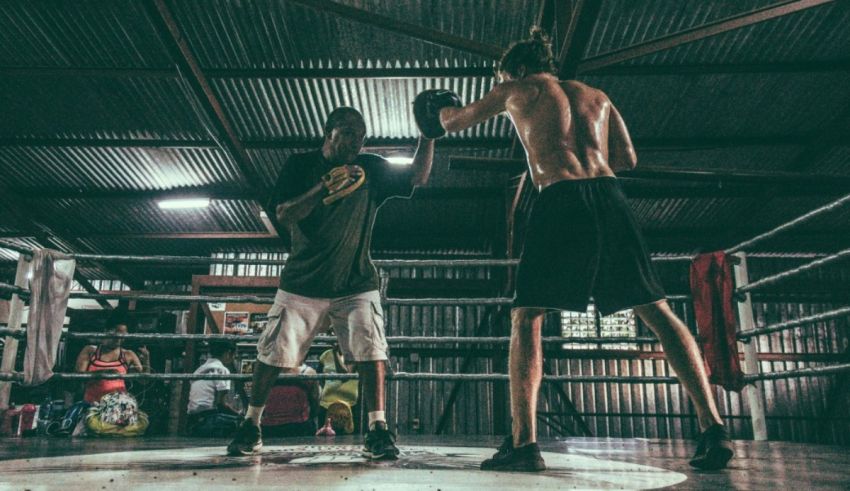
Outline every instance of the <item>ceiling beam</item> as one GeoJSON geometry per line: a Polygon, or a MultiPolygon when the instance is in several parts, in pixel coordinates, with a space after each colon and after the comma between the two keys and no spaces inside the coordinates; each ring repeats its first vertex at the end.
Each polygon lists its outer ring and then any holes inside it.
{"type": "Polygon", "coordinates": [[[562,33],[558,35],[560,47],[558,53],[559,78],[563,80],[574,79],[577,73],[579,64],[584,54],[601,11],[602,0],[572,0],[568,9],[567,2],[555,2],[555,13],[556,31],[562,33]]]}
{"type": "MultiPolygon", "coordinates": [[[[842,195],[850,192],[850,177],[827,175],[802,175],[791,172],[720,172],[644,166],[631,171],[625,171],[617,174],[624,186],[633,193],[630,197],[748,197],[781,194],[797,196],[842,195]],[[681,183],[685,186],[671,187],[676,183],[681,183]]],[[[470,170],[504,172],[516,175],[527,169],[525,159],[496,159],[469,157],[450,157],[449,170],[470,170]]]]}
{"type": "Polygon", "coordinates": [[[232,186],[209,185],[207,186],[196,186],[166,190],[134,190],[92,189],[53,187],[35,187],[9,188],[5,190],[23,200],[65,200],[72,199],[95,200],[139,200],[143,201],[202,197],[217,200],[253,200],[257,198],[255,192],[232,186]]]}
{"type": "MultiPolygon", "coordinates": [[[[89,280],[84,277],[77,269],[74,273],[74,278],[81,287],[87,292],[96,295],[100,293],[92,284],[89,280]]],[[[95,299],[99,305],[105,310],[111,310],[113,309],[111,305],[107,300],[101,298],[95,299]]]]}
{"type": "MultiPolygon", "coordinates": [[[[258,140],[246,140],[245,147],[252,150],[259,149],[296,149],[317,148],[322,145],[322,139],[293,137],[278,138],[258,140]]],[[[468,139],[456,137],[452,138],[442,138],[436,141],[437,148],[508,148],[512,142],[511,138],[495,137],[481,137],[468,139]]],[[[363,148],[368,149],[395,148],[408,147],[416,147],[417,138],[367,138],[363,148]]]]}
{"type": "Polygon", "coordinates": [[[73,77],[92,78],[96,77],[111,78],[178,78],[180,74],[173,68],[128,67],[124,68],[106,67],[86,67],[12,66],[0,66],[0,77],[73,77]]]}
{"type": "MultiPolygon", "coordinates": [[[[804,176],[788,177],[784,174],[764,175],[724,173],[703,173],[684,171],[634,171],[620,174],[620,181],[628,197],[653,199],[672,198],[749,198],[779,196],[792,197],[821,196],[839,196],[850,194],[850,178],[834,176],[804,176]]],[[[247,191],[220,193],[213,187],[208,189],[201,186],[192,189],[191,195],[151,190],[120,192],[122,193],[92,191],[91,196],[72,190],[30,188],[22,191],[28,194],[26,201],[75,199],[112,201],[121,200],[132,200],[147,201],[189,196],[206,197],[216,200],[256,200],[256,193],[247,191]]],[[[459,199],[466,200],[501,199],[504,191],[501,187],[474,188],[420,188],[414,195],[412,201],[459,199]]],[[[22,229],[0,233],[0,237],[31,237],[39,234],[35,229],[22,229]]],[[[131,234],[124,237],[171,238],[169,234],[131,234]]],[[[192,234],[179,234],[184,238],[198,238],[192,234]]],[[[231,234],[227,232],[222,236],[226,238],[231,234]]],[[[64,236],[74,235],[67,231],[64,236]]],[[[516,176],[522,172],[511,172],[516,176]]],[[[525,167],[517,166],[520,170],[525,167]]]]}
{"type": "MultiPolygon", "coordinates": [[[[124,148],[192,149],[201,148],[218,148],[212,140],[179,140],[145,139],[49,138],[3,137],[0,140],[0,147],[47,147],[124,148]]],[[[244,149],[252,150],[273,149],[300,149],[317,148],[322,145],[322,138],[281,137],[258,140],[245,140],[242,144],[244,149]]],[[[505,148],[511,145],[511,138],[491,137],[469,139],[463,138],[443,138],[437,141],[437,147],[454,148],[505,148]]],[[[411,147],[416,147],[417,138],[367,138],[364,148],[369,149],[411,147]]]]}
{"type": "Polygon", "coordinates": [[[765,63],[724,63],[702,64],[668,64],[616,65],[603,67],[587,74],[595,77],[648,76],[671,76],[727,74],[746,74],[751,73],[766,74],[805,73],[822,73],[845,72],[850,71],[850,59],[838,59],[829,61],[809,61],[765,63]]]}
{"type": "Polygon", "coordinates": [[[471,66],[469,67],[387,67],[357,68],[353,67],[333,68],[274,68],[210,69],[205,71],[211,78],[220,79],[245,78],[272,78],[279,79],[294,78],[301,79],[305,78],[314,79],[390,79],[449,78],[476,77],[494,77],[493,66],[471,66]]]}
{"type": "Polygon", "coordinates": [[[145,148],[168,149],[218,148],[213,140],[180,140],[158,139],[110,138],[101,139],[97,138],[51,138],[39,137],[35,138],[21,137],[0,137],[0,147],[75,147],[98,148],[145,148]]]}
{"type": "MultiPolygon", "coordinates": [[[[353,67],[335,68],[211,68],[203,70],[208,79],[395,79],[493,77],[493,66],[471,67],[391,67],[357,68],[353,67]]],[[[768,62],[764,63],[742,63],[613,65],[598,69],[587,74],[600,77],[611,76],[667,76],[715,74],[762,73],[829,73],[850,71],[850,59],[837,59],[825,61],[768,62]]],[[[29,67],[7,66],[0,68],[0,77],[24,76],[28,77],[137,78],[180,78],[175,69],[145,68],[54,67],[29,67]]]]}
{"type": "MultiPolygon", "coordinates": [[[[272,68],[208,68],[203,70],[204,75],[209,79],[255,78],[294,79],[308,78],[315,79],[400,79],[425,78],[493,77],[493,68],[489,66],[451,67],[426,67],[365,67],[311,68],[294,67],[272,68]]],[[[112,68],[90,67],[44,67],[0,66],[0,77],[77,77],[90,78],[94,77],[115,78],[179,78],[179,72],[173,68],[112,68]]]]}
{"type": "MultiPolygon", "coordinates": [[[[29,187],[25,188],[11,188],[5,191],[16,195],[22,200],[67,200],[71,199],[90,200],[136,200],[143,201],[200,197],[209,198],[213,200],[240,200],[253,201],[257,199],[256,191],[214,185],[212,186],[195,186],[186,188],[170,190],[97,190],[29,187]]],[[[501,197],[501,188],[479,187],[423,187],[416,190],[412,198],[417,200],[428,199],[484,198],[501,197]]],[[[29,236],[39,233],[35,230],[21,230],[29,236]]],[[[22,237],[18,234],[13,237],[22,237]]]]}
{"type": "Polygon", "coordinates": [[[834,0],[795,0],[773,5],[706,24],[638,44],[626,47],[583,60],[578,66],[578,73],[587,74],[603,68],[629,60],[676,47],[729,31],[754,25],[762,22],[833,2],[834,0]]]}
{"type": "Polygon", "coordinates": [[[289,0],[290,2],[300,4],[320,11],[327,12],[346,19],[424,41],[429,43],[470,53],[493,59],[499,58],[503,52],[501,47],[483,43],[469,39],[386,16],[358,8],[327,0],[289,0]]]}
{"type": "Polygon", "coordinates": [[[184,240],[252,240],[277,239],[277,236],[266,232],[200,232],[136,233],[98,233],[94,234],[84,232],[77,235],[77,238],[94,239],[120,239],[125,240],[164,239],[169,240],[173,239],[184,240]]]}
{"type": "Polygon", "coordinates": [[[214,92],[186,40],[165,0],[148,0],[145,4],[149,12],[149,17],[162,42],[170,53],[188,83],[194,97],[202,107],[206,117],[211,121],[222,141],[224,147],[249,185],[260,188],[262,181],[250,163],[250,159],[226,115],[220,102],[214,92]]]}

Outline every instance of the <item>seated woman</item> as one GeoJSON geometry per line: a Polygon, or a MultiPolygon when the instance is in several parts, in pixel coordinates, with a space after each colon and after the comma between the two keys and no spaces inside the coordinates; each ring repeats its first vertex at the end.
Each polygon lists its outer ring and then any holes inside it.
{"type": "MultiPolygon", "coordinates": [[[[83,416],[90,433],[119,436],[133,436],[143,433],[147,426],[147,417],[143,412],[139,411],[134,398],[128,393],[124,379],[95,379],[86,383],[84,402],[94,406],[83,416]]],[[[149,352],[144,346],[140,348],[138,357],[133,351],[122,349],[123,338],[106,337],[97,346],[91,345],[83,348],[76,359],[76,371],[83,373],[97,372],[126,374],[135,372],[142,373],[150,373],[149,352]]],[[[123,314],[116,311],[107,321],[106,332],[125,335],[128,331],[128,323],[123,314]]]]}
{"type": "MultiPolygon", "coordinates": [[[[320,420],[325,421],[330,420],[330,425],[336,434],[351,434],[355,430],[353,409],[358,401],[358,379],[351,380],[327,380],[324,385],[320,402],[320,420]]],[[[351,373],[351,367],[345,364],[341,350],[338,344],[334,344],[334,349],[326,351],[319,357],[321,373],[351,373]]]]}
{"type": "MultiPolygon", "coordinates": [[[[317,430],[316,417],[319,399],[319,386],[316,380],[306,380],[292,381],[280,380],[272,388],[261,418],[262,434],[266,436],[291,437],[296,436],[313,436],[317,430]]],[[[303,363],[299,368],[299,374],[316,374],[315,370],[303,363]]]]}
{"type": "MultiPolygon", "coordinates": [[[[227,399],[231,386],[230,380],[196,380],[191,383],[187,412],[188,416],[188,431],[192,436],[201,437],[228,437],[238,426],[242,419],[236,409],[231,406],[227,399]]],[[[199,368],[195,370],[194,374],[216,374],[227,375],[231,373],[229,368],[234,360],[236,351],[234,344],[223,342],[214,342],[210,344],[209,357],[199,368]]]]}
{"type": "MultiPolygon", "coordinates": [[[[98,346],[90,345],[83,348],[77,357],[76,366],[76,371],[81,373],[92,372],[118,373],[125,374],[133,372],[150,373],[149,352],[144,346],[140,348],[138,357],[133,351],[122,349],[123,339],[108,337],[102,340],[98,346]]],[[[84,401],[90,404],[98,402],[104,394],[115,392],[126,392],[125,380],[120,379],[100,379],[87,382],[84,397],[84,401]]],[[[106,332],[118,334],[128,334],[128,323],[120,314],[110,317],[107,323],[106,332]]]]}

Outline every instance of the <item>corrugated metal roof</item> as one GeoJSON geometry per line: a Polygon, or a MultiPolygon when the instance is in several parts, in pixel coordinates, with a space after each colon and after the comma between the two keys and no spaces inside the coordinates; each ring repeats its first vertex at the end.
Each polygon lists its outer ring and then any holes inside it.
{"type": "Polygon", "coordinates": [[[17,215],[14,208],[11,208],[11,205],[6,203],[5,199],[0,201],[0,232],[8,233],[15,232],[20,232],[17,215]]]}
{"type": "Polygon", "coordinates": [[[814,172],[825,174],[844,175],[850,175],[850,147],[846,146],[842,147],[837,147],[828,152],[818,164],[812,167],[814,172]]]}
{"type": "Polygon", "coordinates": [[[184,139],[210,139],[200,122],[198,114],[193,110],[178,78],[102,78],[98,77],[13,75],[0,78],[0,105],[6,114],[16,116],[0,118],[0,136],[32,137],[91,138],[184,139]]]}
{"type": "MultiPolygon", "coordinates": [[[[846,59],[850,53],[850,3],[838,1],[714,36],[650,55],[631,60],[626,64],[737,63],[807,61],[846,59]]],[[[708,6],[712,2],[701,2],[708,6]]]]}
{"type": "MultiPolygon", "coordinates": [[[[714,138],[794,135],[799,139],[820,133],[850,101],[848,73],[607,76],[587,77],[588,82],[610,93],[636,138],[714,138]]],[[[417,66],[440,67],[489,65],[492,61],[430,44],[283,1],[249,0],[194,0],[169,3],[195,54],[205,68],[417,66]]],[[[0,80],[0,107],[15,117],[0,118],[0,137],[191,140],[211,139],[176,78],[13,75],[0,80]]],[[[322,124],[331,108],[348,103],[363,110],[371,138],[409,138],[418,135],[410,114],[410,102],[419,91],[436,86],[455,89],[466,102],[479,98],[493,85],[491,77],[423,78],[411,79],[251,79],[215,78],[211,83],[238,135],[243,139],[320,138],[322,124]]],[[[79,5],[56,2],[6,2],[0,12],[0,66],[95,67],[169,67],[168,59],[139,2],[97,0],[79,5]]],[[[0,147],[0,179],[10,186],[113,190],[150,190],[233,183],[239,177],[226,156],[216,148],[181,149],[0,147]]],[[[152,254],[204,254],[216,248],[278,247],[276,240],[242,243],[224,240],[134,239],[93,235],[233,231],[266,231],[258,219],[259,205],[248,201],[215,201],[208,210],[175,214],[159,210],[152,202],[124,199],[32,200],[24,202],[70,236],[90,235],[77,241],[94,251],[152,254]]],[[[848,57],[850,42],[848,3],[835,3],[646,57],[633,63],[703,63],[801,61],[848,57]]],[[[407,0],[342,0],[347,5],[499,46],[525,36],[541,1],[497,0],[407,0]]],[[[387,249],[416,243],[417,234],[448,234],[464,247],[446,245],[448,249],[491,250],[505,212],[498,199],[433,198],[391,202],[382,210],[376,230],[387,249]]],[[[771,0],[720,1],[606,0],[587,52],[589,57],[775,3],[771,0]]],[[[642,224],[654,228],[767,228],[814,208],[820,201],[815,198],[765,200],[721,198],[633,200],[642,224]]],[[[802,148],[786,145],[640,151],[641,165],[702,169],[764,171],[785,167],[802,148]]],[[[508,149],[481,150],[443,147],[437,153],[430,188],[466,187],[499,189],[509,177],[503,173],[447,170],[448,155],[507,157],[508,149]]],[[[249,156],[261,179],[271,184],[291,150],[251,148],[249,156]]],[[[836,148],[810,168],[811,172],[845,174],[850,170],[850,149],[836,148]]],[[[510,123],[503,117],[467,131],[460,138],[511,137],[510,123]]],[[[849,217],[842,210],[802,230],[846,226],[849,217]]],[[[0,232],[15,233],[9,215],[0,208],[0,232]]],[[[436,241],[417,250],[434,253],[436,241]]],[[[132,270],[144,277],[145,267],[132,270]]]]}
{"type": "MultiPolygon", "coordinates": [[[[202,66],[220,68],[315,66],[347,66],[349,61],[415,62],[432,64],[449,60],[450,65],[489,65],[491,61],[475,55],[437,46],[402,35],[358,23],[291,2],[193,0],[174,3],[173,10],[184,33],[202,66]]],[[[446,2],[435,0],[412,0],[404,3],[391,0],[348,0],[338,2],[382,15],[502,47],[526,35],[539,8],[540,0],[520,2],[516,0],[469,0],[446,2]]]]}
{"type": "MultiPolygon", "coordinates": [[[[429,88],[448,88],[457,92],[463,101],[468,102],[479,99],[492,88],[493,77],[470,77],[434,79],[423,78],[405,79],[218,79],[213,81],[213,85],[240,137],[250,139],[296,136],[317,138],[322,136],[323,123],[334,108],[345,105],[353,106],[362,112],[366,121],[368,136],[383,138],[415,137],[419,134],[412,117],[412,102],[418,93],[429,88]]],[[[476,137],[507,136],[512,132],[510,122],[505,118],[497,118],[459,133],[456,137],[476,137]]]]}
{"type": "Polygon", "coordinates": [[[632,77],[612,77],[590,76],[585,78],[586,82],[605,91],[617,106],[635,137],[689,137],[797,135],[813,133],[830,124],[837,114],[850,104],[850,92],[830,90],[836,87],[850,87],[850,73],[783,73],[775,74],[759,73],[754,74],[668,75],[632,77]],[[825,91],[830,91],[830,97],[824,97],[825,91]]]}
{"type": "Polygon", "coordinates": [[[269,187],[273,186],[277,179],[281,169],[286,161],[292,154],[299,153],[311,150],[312,149],[253,149],[248,151],[251,163],[254,169],[261,180],[269,184],[269,187]]]}
{"type": "Polygon", "coordinates": [[[114,190],[122,189],[133,190],[173,189],[183,187],[239,182],[239,174],[224,153],[215,148],[108,148],[64,147],[0,147],[0,172],[6,185],[16,187],[79,188],[83,189],[114,190]]]}
{"type": "MultiPolygon", "coordinates": [[[[837,199],[839,197],[795,197],[783,196],[768,200],[763,200],[762,206],[749,208],[747,214],[736,217],[736,221],[743,227],[751,226],[756,230],[765,230],[779,225],[837,199]]],[[[822,215],[794,228],[794,232],[818,230],[822,231],[831,229],[836,231],[845,230],[850,230],[850,209],[845,207],[822,215]]]]}
{"type": "Polygon", "coordinates": [[[64,200],[40,200],[37,205],[32,205],[41,214],[51,217],[51,223],[62,224],[61,230],[69,228],[74,231],[71,235],[122,233],[129,234],[183,232],[263,232],[267,230],[259,219],[259,205],[252,201],[228,200],[213,200],[207,209],[171,210],[160,210],[154,201],[120,200],[62,199],[64,200]]]}
{"type": "MultiPolygon", "coordinates": [[[[594,28],[584,57],[593,57],[678,33],[776,4],[783,3],[777,0],[746,0],[724,1],[684,0],[673,1],[663,0],[604,0],[599,18],[594,28]]],[[[841,2],[830,5],[821,6],[788,16],[792,23],[800,23],[801,27],[807,29],[810,36],[814,31],[813,26],[801,21],[801,16],[811,16],[823,19],[831,15],[841,2]]],[[[753,28],[742,28],[731,32],[733,38],[740,32],[747,32],[753,28]]],[[[755,41],[752,37],[746,36],[742,38],[748,44],[755,41]]],[[[782,19],[764,22],[764,24],[781,23],[782,19]]],[[[698,41],[690,44],[709,43],[712,41],[698,41]]],[[[647,62],[652,61],[650,57],[646,57],[641,60],[647,62]]],[[[730,34],[722,34],[711,38],[720,38],[730,34]]],[[[690,59],[691,64],[697,60],[690,59]]],[[[780,27],[790,27],[786,24],[780,27]]]]}
{"type": "Polygon", "coordinates": [[[83,2],[5,0],[0,11],[0,65],[11,66],[136,67],[160,67],[169,65],[169,60],[159,40],[147,20],[143,3],[133,0],[91,0],[83,2]]]}
{"type": "Polygon", "coordinates": [[[724,198],[667,198],[663,199],[637,199],[629,200],[641,226],[654,229],[666,227],[699,228],[706,228],[711,229],[720,226],[727,226],[736,223],[739,219],[737,211],[757,205],[760,201],[752,199],[724,198]]]}

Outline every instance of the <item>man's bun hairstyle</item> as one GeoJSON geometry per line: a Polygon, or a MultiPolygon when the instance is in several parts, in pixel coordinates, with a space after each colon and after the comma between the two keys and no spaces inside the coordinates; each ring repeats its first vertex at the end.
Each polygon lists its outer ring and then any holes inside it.
{"type": "Polygon", "coordinates": [[[551,40],[544,30],[538,26],[533,26],[530,31],[530,38],[526,40],[515,42],[508,48],[497,65],[497,71],[505,72],[516,78],[538,73],[549,73],[556,74],[557,70],[554,59],[551,40]],[[525,67],[525,71],[521,72],[521,67],[525,67]]]}

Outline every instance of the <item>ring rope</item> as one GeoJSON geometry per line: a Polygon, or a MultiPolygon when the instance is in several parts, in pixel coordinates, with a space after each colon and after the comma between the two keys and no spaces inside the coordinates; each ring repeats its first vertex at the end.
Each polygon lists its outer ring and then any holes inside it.
{"type": "MultiPolygon", "coordinates": [[[[63,332],[62,337],[73,339],[103,339],[108,338],[132,340],[159,341],[215,341],[256,342],[260,336],[255,334],[178,334],[156,333],[136,333],[120,334],[97,332],[63,332]]],[[[783,331],[819,322],[850,316],[850,307],[843,307],[833,310],[769,325],[738,333],[737,338],[742,341],[746,341],[754,337],[783,331]]],[[[412,336],[390,336],[385,339],[391,344],[414,343],[447,344],[508,344],[510,337],[441,336],[437,337],[412,336]]],[[[543,343],[564,344],[572,343],[589,344],[644,343],[658,343],[657,337],[576,337],[542,337],[543,343]]],[[[0,326],[0,335],[25,338],[27,329],[14,329],[0,326]]],[[[316,336],[315,342],[333,342],[336,338],[332,336],[316,336]]]]}
{"type": "Polygon", "coordinates": [[[850,372],[850,363],[839,364],[817,367],[811,367],[779,372],[763,373],[745,376],[744,381],[749,382],[767,380],[776,380],[792,378],[829,376],[843,373],[850,372]]]}
{"type": "MultiPolygon", "coordinates": [[[[252,380],[253,374],[211,374],[167,373],[160,374],[152,373],[135,373],[125,374],[94,372],[86,373],[57,373],[52,377],[59,380],[123,379],[136,380],[252,380]]],[[[679,383],[676,377],[652,376],[570,375],[548,375],[543,377],[543,381],[554,382],[596,383],[655,384],[661,383],[672,384],[679,383]]],[[[425,381],[509,381],[509,374],[465,374],[449,373],[443,374],[433,373],[398,372],[385,375],[390,380],[425,381]]],[[[764,373],[744,376],[745,382],[794,378],[828,376],[850,372],[850,363],[816,367],[811,367],[780,372],[764,373]]],[[[359,378],[357,374],[300,374],[289,373],[278,375],[279,380],[346,380],[359,378]]],[[[9,374],[0,374],[0,381],[19,381],[23,377],[19,372],[9,374]]]]}
{"type": "MultiPolygon", "coordinates": [[[[157,263],[187,265],[210,264],[254,265],[285,265],[286,259],[234,258],[218,258],[206,256],[142,255],[67,254],[68,256],[79,261],[141,263],[157,263]]],[[[372,261],[378,268],[401,267],[484,267],[488,266],[499,267],[508,267],[515,266],[519,263],[519,259],[435,259],[429,260],[413,259],[409,260],[405,259],[376,260],[372,261]]],[[[805,253],[763,252],[750,254],[749,257],[794,259],[818,257],[823,254],[811,253],[805,253]]],[[[652,257],[652,261],[665,262],[691,261],[696,256],[690,255],[657,255],[652,257]]],[[[6,241],[0,240],[0,248],[11,250],[20,254],[33,256],[33,249],[22,246],[6,241]]],[[[729,253],[741,250],[736,247],[725,252],[729,253]]]]}
{"type": "Polygon", "coordinates": [[[810,262],[800,266],[783,272],[768,276],[742,286],[736,289],[736,294],[742,294],[764,286],[771,285],[791,277],[796,276],[846,258],[850,256],[850,249],[845,249],[836,253],[810,262]]]}
{"type": "Polygon", "coordinates": [[[768,231],[736,245],[724,251],[727,255],[747,249],[764,240],[769,239],[789,229],[806,222],[820,215],[834,210],[842,206],[850,201],[850,194],[844,197],[820,207],[768,231]]]}
{"type": "MultiPolygon", "coordinates": [[[[122,292],[93,294],[86,292],[71,292],[70,299],[119,300],[153,301],[162,302],[207,302],[218,303],[222,302],[235,303],[274,304],[274,296],[243,295],[229,296],[201,295],[168,294],[145,292],[122,292]]],[[[382,301],[383,305],[416,306],[448,305],[463,306],[510,305],[514,299],[505,297],[498,297],[494,298],[387,298],[382,301]]],[[[19,295],[22,299],[28,299],[30,295],[29,290],[13,285],[0,282],[0,292],[6,292],[19,295]]],[[[667,299],[673,301],[686,301],[691,299],[691,295],[668,295],[667,299]]]]}
{"type": "Polygon", "coordinates": [[[809,323],[813,323],[825,321],[843,317],[850,316],[850,306],[837,309],[813,315],[790,320],[779,323],[737,333],[737,339],[744,341],[748,340],[756,336],[774,333],[802,326],[809,323]]]}
{"type": "MultiPolygon", "coordinates": [[[[238,380],[247,381],[252,380],[252,374],[214,374],[168,373],[161,374],[135,373],[125,374],[90,372],[85,373],[55,373],[52,379],[63,380],[120,379],[131,380],[238,380]]],[[[503,381],[509,381],[509,374],[487,374],[425,373],[397,372],[392,374],[386,373],[387,380],[420,381],[476,381],[480,382],[503,381]]],[[[652,376],[644,377],[621,376],[559,375],[555,376],[544,376],[542,380],[553,382],[584,382],[641,384],[648,383],[665,383],[674,384],[679,382],[675,377],[652,376]]],[[[280,374],[277,379],[290,380],[343,380],[358,379],[358,374],[326,374],[280,374]]],[[[20,373],[0,374],[0,381],[8,380],[17,381],[21,379],[20,373]]]]}
{"type": "MultiPolygon", "coordinates": [[[[260,335],[252,334],[248,335],[232,334],[175,334],[153,333],[132,333],[122,334],[98,332],[64,332],[61,337],[72,339],[116,339],[154,341],[171,341],[175,342],[194,341],[222,341],[255,342],[259,340],[260,335]]],[[[511,337],[487,337],[453,336],[430,337],[416,336],[390,336],[385,339],[390,344],[418,343],[432,344],[509,344],[511,337]]],[[[569,343],[592,344],[645,343],[658,343],[657,339],[653,337],[543,337],[542,342],[546,344],[565,344],[569,343]]],[[[0,335],[24,337],[27,329],[20,329],[0,328],[0,335]]],[[[315,336],[314,341],[318,343],[331,343],[337,340],[335,336],[315,336]]]]}
{"type": "MultiPolygon", "coordinates": [[[[285,265],[287,259],[233,258],[218,258],[206,256],[146,255],[114,255],[71,253],[69,257],[82,262],[154,263],[173,265],[223,264],[246,265],[285,265]]],[[[402,267],[512,267],[518,265],[519,259],[500,259],[485,258],[481,259],[381,259],[373,260],[374,265],[379,268],[402,267]]],[[[0,247],[30,256],[34,254],[34,250],[5,241],[0,240],[0,247]]],[[[656,261],[690,261],[694,257],[689,255],[664,255],[651,258],[656,261]]]]}

